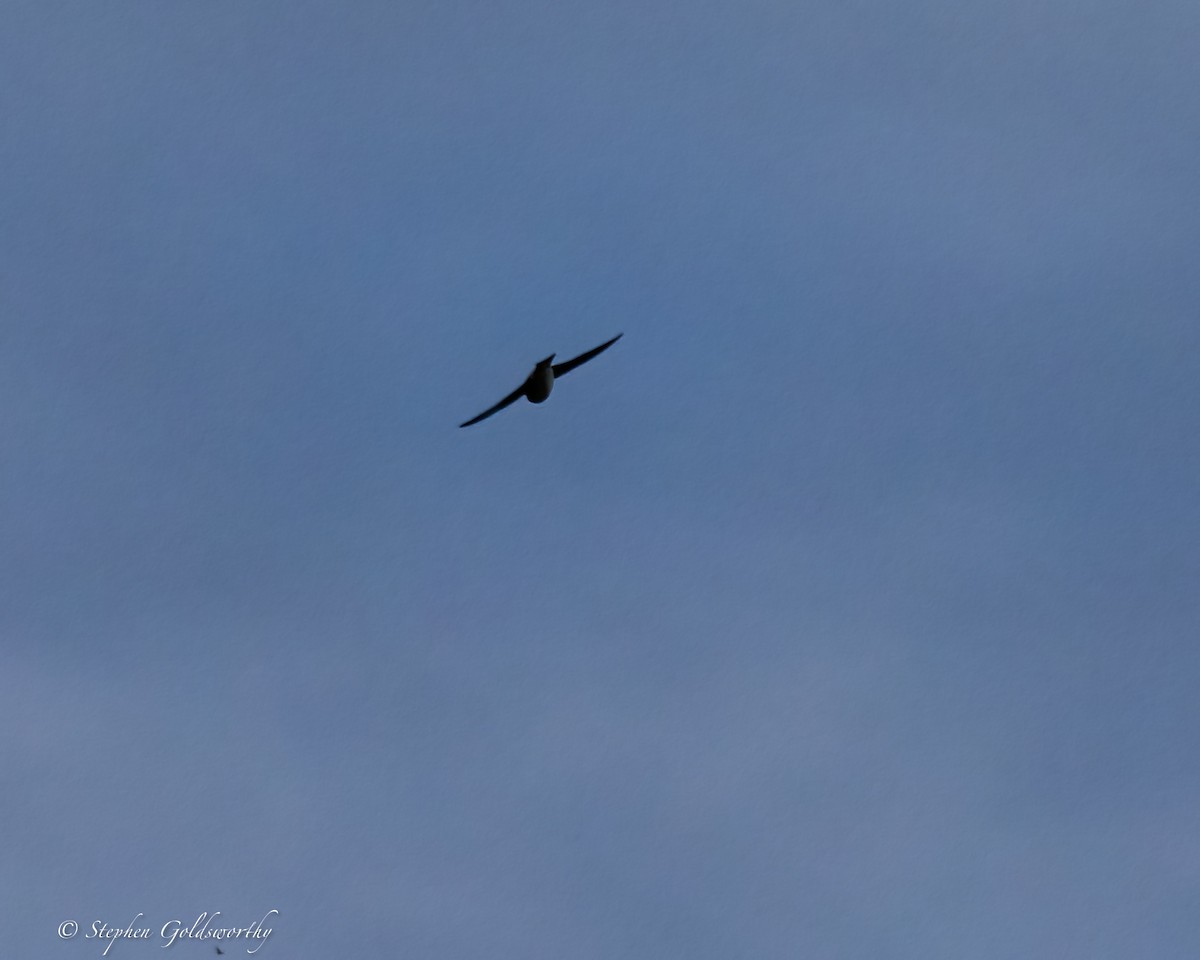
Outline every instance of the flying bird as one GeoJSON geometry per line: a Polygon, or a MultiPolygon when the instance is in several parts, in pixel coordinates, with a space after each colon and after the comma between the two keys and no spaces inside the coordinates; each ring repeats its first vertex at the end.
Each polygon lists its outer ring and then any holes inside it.
{"type": "Polygon", "coordinates": [[[523,396],[532,403],[541,403],[546,400],[552,390],[554,381],[604,351],[624,335],[619,333],[616,337],[570,360],[556,364],[552,363],[556,354],[551,355],[538,363],[522,385],[496,404],[475,417],[459,425],[465,427],[478,423],[511,404],[523,396]]]}

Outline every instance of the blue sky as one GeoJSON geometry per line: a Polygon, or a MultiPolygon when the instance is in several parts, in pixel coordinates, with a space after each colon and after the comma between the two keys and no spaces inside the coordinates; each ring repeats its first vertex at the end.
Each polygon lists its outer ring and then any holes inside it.
{"type": "MultiPolygon", "coordinates": [[[[155,941],[116,943],[108,956],[148,957],[163,923],[216,911],[234,927],[280,910],[262,957],[628,958],[1176,958],[1200,953],[1200,700],[1200,390],[1198,386],[1200,11],[1193,3],[535,3],[7,3],[0,12],[0,481],[0,820],[9,825],[0,888],[8,950],[30,957],[99,957],[99,943],[55,935],[62,920],[125,926],[141,913],[155,941]],[[521,403],[466,431],[455,426],[505,395],[550,351],[567,358],[621,332],[622,342],[563,381],[544,406],[521,403]]],[[[171,954],[212,955],[211,943],[190,941],[171,954]]]]}

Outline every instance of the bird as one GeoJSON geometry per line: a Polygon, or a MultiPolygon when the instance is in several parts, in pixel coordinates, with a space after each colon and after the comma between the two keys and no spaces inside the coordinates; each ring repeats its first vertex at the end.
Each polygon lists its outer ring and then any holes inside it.
{"type": "Polygon", "coordinates": [[[514,402],[523,396],[532,403],[538,404],[544,402],[550,394],[555,380],[601,353],[622,337],[620,332],[617,336],[594,348],[567,361],[556,364],[552,362],[556,354],[539,361],[521,386],[494,405],[478,415],[459,425],[461,428],[473,425],[491,416],[514,402]]]}

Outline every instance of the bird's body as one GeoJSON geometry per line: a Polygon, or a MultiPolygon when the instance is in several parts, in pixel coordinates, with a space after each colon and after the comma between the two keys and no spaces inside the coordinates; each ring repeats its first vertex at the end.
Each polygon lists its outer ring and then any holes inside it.
{"type": "Polygon", "coordinates": [[[535,404],[545,402],[553,388],[554,378],[552,363],[553,355],[538,363],[525,382],[524,391],[526,399],[535,404]]]}
{"type": "Polygon", "coordinates": [[[532,403],[539,404],[545,401],[552,391],[555,379],[562,376],[591,359],[620,339],[622,333],[595,348],[568,361],[558,364],[552,363],[556,354],[552,354],[538,363],[522,385],[492,407],[475,417],[461,424],[460,427],[470,426],[494,414],[523,396],[532,403]]]}

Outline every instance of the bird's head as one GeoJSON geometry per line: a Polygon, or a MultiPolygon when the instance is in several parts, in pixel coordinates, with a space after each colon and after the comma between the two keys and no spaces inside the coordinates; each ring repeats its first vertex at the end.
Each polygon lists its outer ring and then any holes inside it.
{"type": "Polygon", "coordinates": [[[543,368],[546,366],[551,364],[556,354],[552,354],[544,359],[540,361],[537,365],[538,368],[543,368]]]}

